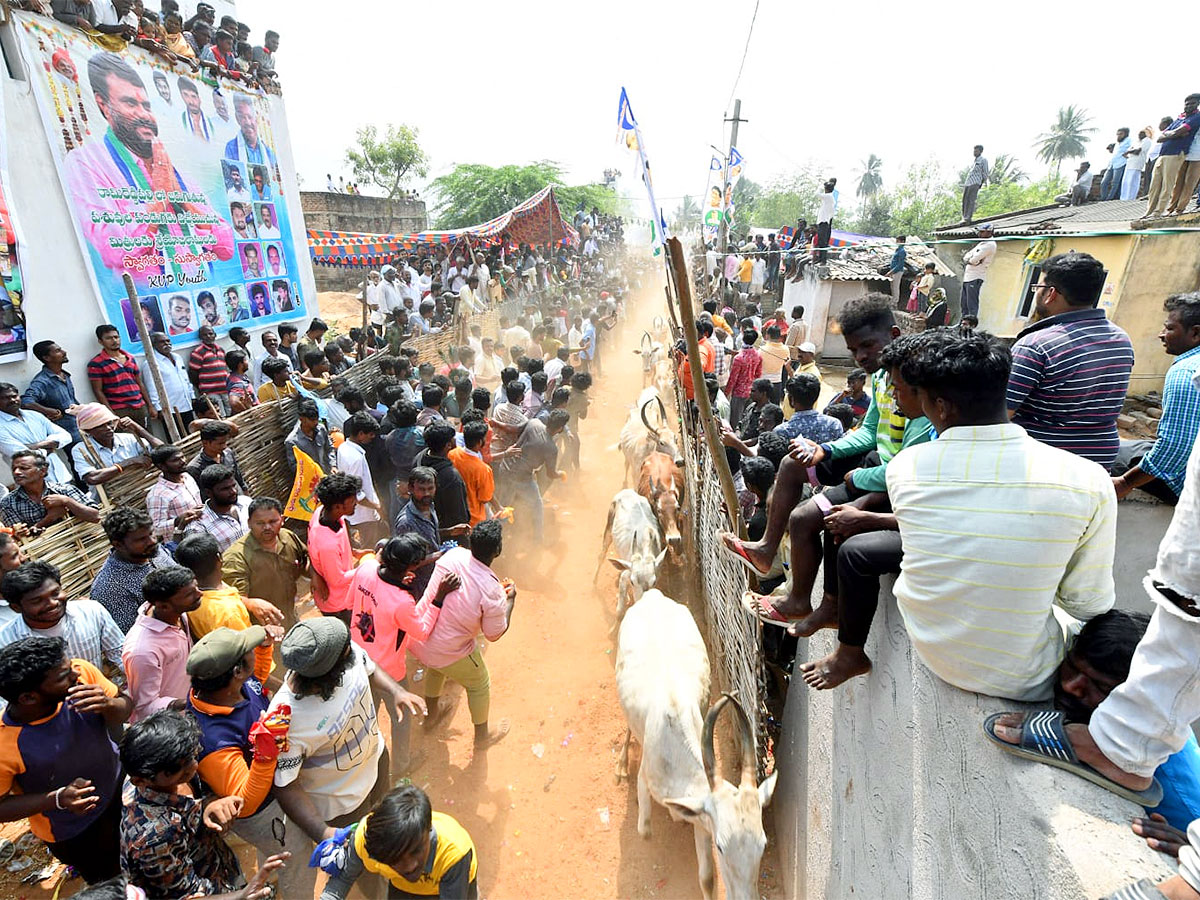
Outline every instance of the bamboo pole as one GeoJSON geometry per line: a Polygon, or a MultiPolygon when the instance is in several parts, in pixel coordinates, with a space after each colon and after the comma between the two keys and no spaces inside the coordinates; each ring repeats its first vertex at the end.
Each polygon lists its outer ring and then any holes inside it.
{"type": "Polygon", "coordinates": [[[140,340],[143,346],[145,360],[150,371],[162,408],[162,416],[169,438],[175,444],[182,438],[174,420],[174,409],[168,398],[155,357],[156,352],[152,346],[132,277],[127,272],[122,277],[130,304],[130,310],[136,323],[140,340]]]}
{"type": "Polygon", "coordinates": [[[679,238],[671,237],[666,242],[674,278],[682,328],[685,338],[695,400],[698,410],[698,422],[704,436],[721,485],[726,507],[733,529],[744,535],[744,524],[741,519],[736,490],[723,446],[720,442],[717,425],[704,380],[686,258],[679,238]]]}

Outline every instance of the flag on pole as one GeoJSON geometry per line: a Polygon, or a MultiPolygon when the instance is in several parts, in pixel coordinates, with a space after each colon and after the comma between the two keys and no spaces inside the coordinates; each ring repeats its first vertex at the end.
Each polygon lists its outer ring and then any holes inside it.
{"type": "Polygon", "coordinates": [[[633,114],[626,89],[622,87],[618,112],[618,140],[624,143],[626,148],[637,153],[642,169],[642,179],[646,188],[651,210],[651,223],[652,241],[656,245],[655,256],[659,253],[667,237],[668,232],[664,215],[655,198],[650,167],[640,129],[633,114]]]}
{"type": "Polygon", "coordinates": [[[710,165],[710,172],[721,171],[723,167],[723,162],[721,158],[715,154],[711,156],[710,165]]]}
{"type": "Polygon", "coordinates": [[[730,185],[735,185],[741,177],[744,161],[742,156],[735,146],[730,148],[728,180],[730,185]]]}
{"type": "Polygon", "coordinates": [[[310,520],[318,505],[316,494],[316,486],[324,475],[320,466],[305,453],[293,446],[292,450],[296,463],[296,472],[292,488],[283,513],[285,517],[306,521],[310,520]]]}

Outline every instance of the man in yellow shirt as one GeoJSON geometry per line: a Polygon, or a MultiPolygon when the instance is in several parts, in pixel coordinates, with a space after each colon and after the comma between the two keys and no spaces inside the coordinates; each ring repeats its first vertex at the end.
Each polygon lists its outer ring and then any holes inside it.
{"type": "Polygon", "coordinates": [[[739,291],[743,294],[749,294],[753,270],[753,263],[750,257],[747,256],[742,258],[739,264],[738,271],[739,291]]]}
{"type": "Polygon", "coordinates": [[[207,634],[220,627],[243,630],[251,626],[251,613],[264,624],[283,625],[283,614],[278,608],[264,600],[243,597],[237,589],[222,580],[222,557],[216,540],[210,533],[187,535],[176,548],[176,562],[192,571],[201,591],[201,606],[188,615],[188,621],[194,640],[198,641],[207,634]]]}
{"type": "Polygon", "coordinates": [[[272,358],[262,361],[262,373],[270,379],[258,388],[258,397],[261,403],[271,402],[297,395],[296,387],[290,381],[290,367],[288,361],[283,358],[272,358]]]}
{"type": "Polygon", "coordinates": [[[796,347],[797,353],[797,363],[795,366],[793,374],[809,373],[815,375],[819,380],[822,376],[820,371],[815,362],[816,346],[811,342],[806,341],[801,343],[796,347]]]}

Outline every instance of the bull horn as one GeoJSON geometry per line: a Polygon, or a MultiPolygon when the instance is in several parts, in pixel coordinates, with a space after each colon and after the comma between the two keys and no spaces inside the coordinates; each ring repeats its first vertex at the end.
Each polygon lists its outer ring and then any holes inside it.
{"type": "Polygon", "coordinates": [[[644,331],[642,338],[640,341],[640,346],[644,346],[649,341],[652,350],[654,341],[652,337],[648,331],[644,331]]]}
{"type": "Polygon", "coordinates": [[[660,412],[660,426],[665,428],[668,422],[666,410],[661,397],[655,396],[660,412]]]}
{"type": "Polygon", "coordinates": [[[732,698],[727,693],[722,695],[707,713],[704,724],[701,745],[703,765],[706,776],[711,789],[715,789],[717,776],[715,762],[714,735],[715,724],[724,705],[732,698]]]}
{"type": "Polygon", "coordinates": [[[737,716],[741,741],[742,758],[741,785],[754,787],[757,783],[756,744],[748,716],[736,697],[730,697],[737,716]]]}
{"type": "Polygon", "coordinates": [[[657,430],[651,426],[648,420],[646,411],[652,401],[648,401],[644,404],[643,404],[640,410],[641,421],[646,428],[652,435],[657,436],[657,430]]]}

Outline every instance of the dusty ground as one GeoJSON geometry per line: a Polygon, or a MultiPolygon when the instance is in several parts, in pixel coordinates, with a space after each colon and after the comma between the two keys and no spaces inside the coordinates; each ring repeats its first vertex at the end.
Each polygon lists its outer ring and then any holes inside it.
{"type": "MultiPolygon", "coordinates": [[[[495,567],[517,583],[519,592],[511,630],[487,652],[493,691],[493,719],[510,718],[512,733],[490,751],[486,769],[471,763],[471,725],[465,701],[460,702],[450,729],[425,742],[431,758],[413,779],[470,830],[479,848],[482,897],[677,898],[700,896],[691,827],[672,821],[661,806],[654,808],[650,841],[637,836],[635,782],[615,784],[614,764],[626,728],[613,683],[614,643],[608,632],[613,622],[615,570],[605,562],[597,589],[591,583],[610,498],[622,486],[623,458],[611,448],[641,385],[641,372],[629,353],[640,333],[631,323],[610,350],[605,374],[591,391],[594,406],[582,430],[583,478],[552,488],[546,502],[557,507],[547,518],[547,535],[557,543],[536,567],[508,548],[495,567]]],[[[763,893],[773,894],[771,850],[766,853],[763,893]]]]}

